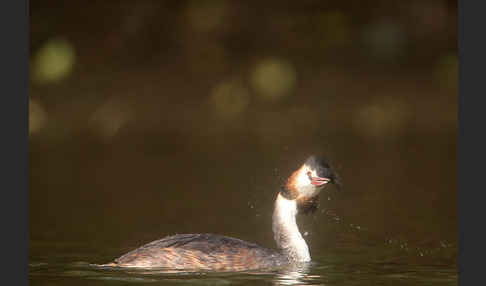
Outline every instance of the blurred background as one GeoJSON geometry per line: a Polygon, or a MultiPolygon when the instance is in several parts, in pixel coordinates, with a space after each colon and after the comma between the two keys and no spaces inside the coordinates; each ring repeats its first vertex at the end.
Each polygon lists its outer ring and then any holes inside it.
{"type": "Polygon", "coordinates": [[[346,257],[347,261],[398,261],[455,266],[457,254],[457,55],[457,1],[433,0],[392,1],[223,1],[53,1],[30,1],[30,261],[82,260],[94,263],[104,263],[137,246],[173,233],[209,232],[224,234],[274,247],[271,225],[271,213],[276,192],[287,176],[312,153],[327,155],[342,178],[343,188],[341,193],[330,187],[321,197],[321,208],[314,216],[301,219],[313,257],[346,257]]]}

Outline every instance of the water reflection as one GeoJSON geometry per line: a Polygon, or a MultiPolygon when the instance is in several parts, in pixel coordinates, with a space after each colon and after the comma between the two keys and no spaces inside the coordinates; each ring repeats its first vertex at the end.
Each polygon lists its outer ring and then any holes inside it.
{"type": "MultiPolygon", "coordinates": [[[[163,268],[149,269],[120,268],[116,267],[104,266],[94,264],[86,265],[87,267],[101,271],[100,273],[109,276],[111,280],[126,280],[127,277],[123,277],[114,278],[113,275],[122,276],[128,275],[132,281],[138,276],[137,280],[146,279],[146,281],[153,281],[152,276],[162,280],[193,282],[207,283],[208,278],[211,282],[226,280],[229,282],[233,280],[250,279],[262,279],[271,281],[273,285],[316,285],[320,280],[321,276],[317,274],[310,274],[312,267],[312,263],[302,263],[300,264],[291,265],[278,269],[257,270],[237,272],[202,272],[195,270],[193,271],[163,268]]],[[[93,271],[88,271],[84,273],[93,274],[93,271]]],[[[106,280],[108,276],[99,276],[106,280]]],[[[77,273],[82,274],[79,271],[77,273]]]]}
{"type": "Polygon", "coordinates": [[[100,267],[86,262],[58,263],[33,262],[29,264],[30,277],[47,281],[55,280],[71,285],[86,285],[86,280],[93,282],[98,281],[103,283],[93,285],[103,285],[104,281],[110,281],[115,285],[132,285],[144,283],[162,282],[166,285],[194,284],[205,285],[237,284],[250,285],[260,284],[285,285],[416,285],[457,285],[457,272],[455,268],[447,265],[414,265],[395,263],[364,262],[360,263],[344,263],[331,259],[332,262],[325,262],[321,256],[318,261],[305,264],[289,266],[278,270],[238,272],[194,272],[165,269],[144,270],[140,269],[127,269],[108,267],[100,267]]]}
{"type": "Polygon", "coordinates": [[[305,283],[307,282],[311,282],[319,279],[321,277],[318,275],[309,275],[310,270],[310,266],[309,262],[304,264],[292,265],[286,268],[279,271],[273,280],[273,285],[303,285],[304,283],[307,285],[314,285],[305,283]]]}
{"type": "Polygon", "coordinates": [[[293,265],[277,270],[270,270],[238,272],[203,272],[160,268],[156,269],[131,269],[101,266],[84,262],[62,263],[50,263],[34,262],[29,264],[30,272],[30,277],[56,277],[59,279],[75,278],[80,281],[91,280],[97,280],[130,283],[143,283],[161,281],[168,283],[178,283],[212,284],[231,284],[235,282],[265,281],[269,282],[273,285],[318,285],[322,282],[319,274],[310,274],[313,266],[309,263],[293,265]]]}

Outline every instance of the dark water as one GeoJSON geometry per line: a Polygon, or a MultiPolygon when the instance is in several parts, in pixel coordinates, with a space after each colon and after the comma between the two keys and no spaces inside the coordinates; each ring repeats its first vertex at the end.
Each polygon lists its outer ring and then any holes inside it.
{"type": "Polygon", "coordinates": [[[140,270],[100,269],[85,262],[52,264],[31,263],[30,268],[31,282],[41,285],[99,285],[134,285],[142,283],[151,283],[167,285],[182,285],[186,284],[207,285],[342,285],[457,285],[457,272],[453,269],[438,265],[408,265],[379,263],[357,264],[338,264],[325,261],[318,261],[306,266],[300,266],[293,269],[285,269],[265,272],[265,271],[226,273],[202,272],[188,272],[164,270],[140,270]]]}
{"type": "Polygon", "coordinates": [[[441,261],[440,256],[447,256],[449,245],[443,245],[438,249],[412,249],[404,250],[403,246],[399,247],[387,244],[380,246],[369,246],[361,245],[357,244],[326,250],[326,254],[315,256],[312,263],[270,271],[257,271],[230,273],[204,272],[188,272],[163,269],[147,270],[120,269],[96,266],[87,261],[108,261],[113,257],[87,252],[81,254],[77,253],[51,254],[31,260],[30,267],[30,281],[36,285],[91,285],[135,285],[141,283],[153,283],[167,285],[195,284],[202,285],[318,285],[457,285],[457,273],[456,268],[445,260],[441,261]]]}
{"type": "Polygon", "coordinates": [[[209,145],[190,143],[159,146],[163,141],[126,138],[117,142],[101,143],[82,134],[53,149],[39,143],[31,142],[31,205],[30,280],[33,285],[129,285],[141,283],[180,284],[191,283],[212,285],[216,284],[341,285],[457,285],[457,235],[455,155],[455,133],[437,132],[428,134],[402,136],[398,139],[385,141],[362,139],[352,134],[329,133],[330,138],[340,138],[339,144],[329,144],[323,149],[317,140],[287,142],[284,146],[255,144],[245,137],[227,137],[227,145],[221,144],[219,149],[209,149],[209,145]],[[105,263],[136,247],[169,234],[208,232],[223,234],[255,242],[267,247],[274,247],[271,229],[271,212],[276,191],[283,180],[307,154],[307,151],[326,149],[343,181],[343,189],[339,191],[331,187],[320,196],[320,209],[312,216],[298,218],[300,227],[310,247],[313,262],[305,268],[258,273],[195,273],[104,269],[91,265],[105,263]],[[240,140],[248,140],[242,145],[235,144],[240,140]]]}

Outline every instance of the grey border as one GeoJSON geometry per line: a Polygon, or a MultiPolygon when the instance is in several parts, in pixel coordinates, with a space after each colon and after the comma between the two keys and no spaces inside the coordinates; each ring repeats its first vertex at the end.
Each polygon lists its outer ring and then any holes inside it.
{"type": "Polygon", "coordinates": [[[458,193],[459,227],[459,285],[484,285],[484,260],[486,235],[484,233],[484,213],[485,205],[484,174],[484,153],[486,142],[484,138],[485,112],[485,105],[480,102],[484,99],[486,82],[484,72],[486,65],[484,31],[485,21],[483,1],[462,1],[458,3],[458,29],[459,85],[458,120],[459,124],[458,143],[458,183],[459,189],[458,193]]]}
{"type": "Polygon", "coordinates": [[[3,40],[1,46],[1,58],[2,78],[1,82],[2,94],[2,101],[0,115],[1,136],[2,150],[0,160],[3,166],[1,175],[2,189],[2,200],[3,206],[0,213],[2,230],[2,276],[3,284],[18,285],[28,285],[28,273],[29,253],[28,249],[29,233],[29,226],[28,222],[29,208],[28,198],[29,190],[28,173],[29,156],[28,148],[29,144],[28,123],[29,114],[28,99],[29,37],[28,32],[29,2],[25,0],[1,1],[0,10],[0,30],[3,40]]]}

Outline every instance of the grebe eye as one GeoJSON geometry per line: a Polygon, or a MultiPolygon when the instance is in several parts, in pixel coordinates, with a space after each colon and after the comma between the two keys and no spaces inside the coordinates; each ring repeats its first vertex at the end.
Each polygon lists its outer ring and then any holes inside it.
{"type": "Polygon", "coordinates": [[[312,174],[309,170],[306,174],[308,175],[309,179],[313,180],[312,179],[312,174]]]}

